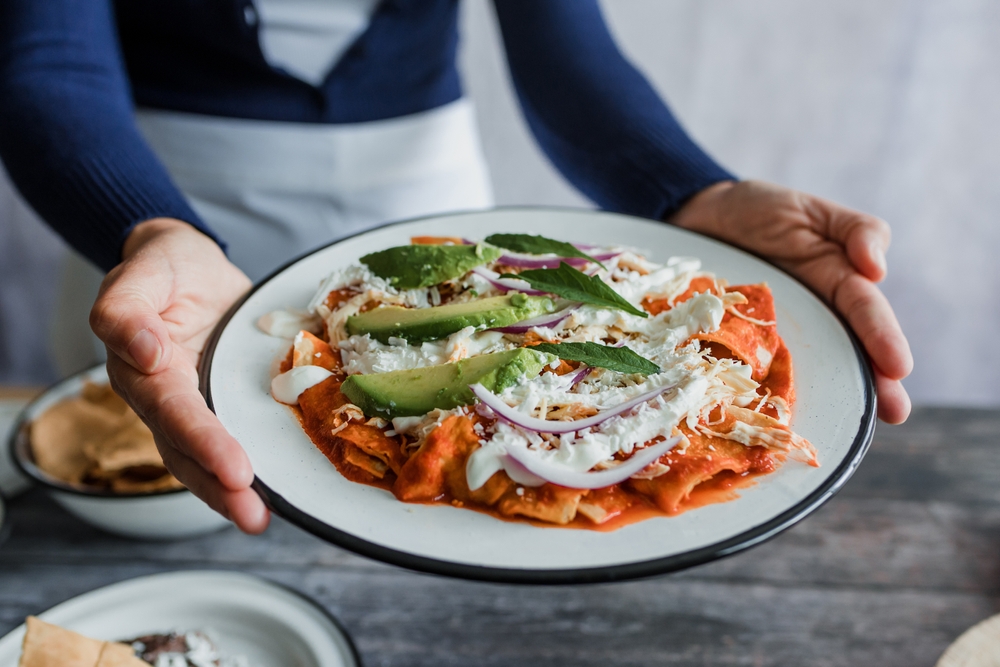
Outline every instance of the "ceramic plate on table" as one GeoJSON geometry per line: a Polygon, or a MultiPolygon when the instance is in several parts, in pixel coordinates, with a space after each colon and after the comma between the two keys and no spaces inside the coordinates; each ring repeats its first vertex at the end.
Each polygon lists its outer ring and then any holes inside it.
{"type": "MultiPolygon", "coordinates": [[[[361,664],[352,642],[334,619],[316,603],[291,590],[257,577],[231,572],[193,571],[152,575],[114,584],[71,599],[39,615],[41,619],[97,639],[112,641],[177,630],[204,630],[211,634],[222,654],[246,656],[251,667],[355,667],[361,664]]],[[[0,667],[14,667],[18,664],[25,628],[22,624],[0,640],[0,667]]]]}
{"type": "Polygon", "coordinates": [[[655,221],[591,211],[554,209],[498,209],[492,211],[427,218],[385,226],[329,245],[297,260],[261,282],[219,325],[203,358],[202,390],[223,423],[247,450],[257,476],[256,489],[278,514],[328,541],[367,556],[412,569],[473,579],[526,583],[566,583],[608,581],[658,574],[699,564],[748,548],[786,529],[819,507],[848,480],[868,448],[875,425],[875,396],[871,371],[857,342],[834,313],[808,289],[778,269],[731,246],[655,221]],[[635,246],[653,261],[664,262],[671,256],[698,256],[704,268],[735,284],[768,282],[775,297],[779,330],[795,361],[797,400],[792,429],[816,445],[822,466],[816,468],[790,461],[752,487],[739,491],[739,499],[690,511],[679,516],[648,519],[610,532],[535,527],[449,506],[400,503],[387,491],[346,481],[308,439],[291,411],[268,395],[272,362],[286,350],[289,342],[260,333],[254,321],[271,310],[306,306],[319,284],[333,269],[354,263],[366,253],[408,243],[412,235],[443,235],[480,239],[497,232],[530,233],[578,243],[635,246]]]}

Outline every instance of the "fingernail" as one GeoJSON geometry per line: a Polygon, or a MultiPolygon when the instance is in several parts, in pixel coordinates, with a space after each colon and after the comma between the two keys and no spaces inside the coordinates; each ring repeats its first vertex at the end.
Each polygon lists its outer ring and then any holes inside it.
{"type": "Polygon", "coordinates": [[[146,328],[137,333],[131,342],[128,347],[128,353],[137,364],[146,372],[151,372],[155,370],[158,365],[162,355],[162,349],[159,342],[153,333],[146,328]]]}
{"type": "Polygon", "coordinates": [[[876,244],[871,244],[871,254],[877,266],[883,274],[887,272],[887,266],[885,254],[880,245],[876,244]]]}

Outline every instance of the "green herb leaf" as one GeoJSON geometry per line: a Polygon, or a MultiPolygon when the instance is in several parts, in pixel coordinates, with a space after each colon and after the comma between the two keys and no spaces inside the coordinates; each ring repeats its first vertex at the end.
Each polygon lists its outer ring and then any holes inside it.
{"type": "Polygon", "coordinates": [[[521,234],[492,234],[486,238],[485,242],[511,251],[536,255],[553,254],[563,257],[578,257],[595,263],[604,268],[603,264],[591,256],[584,253],[571,244],[537,235],[521,234]]]}
{"type": "Polygon", "coordinates": [[[500,249],[481,244],[475,245],[412,245],[395,247],[366,255],[360,258],[360,262],[366,265],[376,275],[387,280],[398,289],[411,289],[430,286],[462,276],[473,268],[496,260],[502,253],[500,249]]]}
{"type": "Polygon", "coordinates": [[[501,278],[511,278],[523,280],[529,283],[533,289],[557,295],[575,301],[603,307],[616,308],[640,317],[648,317],[647,313],[637,308],[628,302],[597,276],[588,276],[562,261],[557,269],[536,269],[526,270],[516,274],[502,274],[501,278]]]}
{"type": "Polygon", "coordinates": [[[545,343],[534,345],[530,349],[555,355],[562,359],[581,362],[592,367],[599,367],[626,373],[639,373],[645,375],[653,374],[661,372],[661,368],[653,362],[645,358],[626,347],[612,347],[592,342],[574,343],[570,342],[557,344],[545,343]]]}

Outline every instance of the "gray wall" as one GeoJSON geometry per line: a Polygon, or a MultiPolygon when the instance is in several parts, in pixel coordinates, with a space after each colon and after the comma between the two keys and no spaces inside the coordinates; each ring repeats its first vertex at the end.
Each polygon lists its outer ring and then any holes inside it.
{"type": "MultiPolygon", "coordinates": [[[[1000,325],[1000,270],[992,256],[1000,245],[1000,227],[993,222],[1000,209],[1000,134],[993,128],[1000,112],[1000,4],[988,0],[829,0],[804,3],[793,0],[604,0],[607,17],[623,49],[660,90],[689,130],[717,159],[741,176],[767,179],[826,196],[886,218],[895,228],[885,288],[912,342],[917,366],[907,386],[918,403],[1000,405],[1000,360],[991,347],[1000,325]]],[[[488,0],[464,0],[462,61],[468,88],[474,97],[499,202],[587,205],[544,160],[527,133],[510,91],[488,0]]],[[[0,381],[43,381],[49,373],[39,348],[57,273],[58,244],[14,202],[6,184],[0,182],[0,381]]]]}

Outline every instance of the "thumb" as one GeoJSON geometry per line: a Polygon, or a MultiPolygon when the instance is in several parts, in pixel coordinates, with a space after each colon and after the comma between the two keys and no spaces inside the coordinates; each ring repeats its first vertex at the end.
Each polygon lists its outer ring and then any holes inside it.
{"type": "Polygon", "coordinates": [[[155,270],[155,262],[150,262],[148,257],[141,256],[124,263],[112,270],[105,279],[90,315],[90,325],[97,337],[115,354],[140,372],[151,373],[166,367],[170,360],[172,347],[168,330],[160,315],[169,303],[172,281],[170,276],[155,270]]]}

